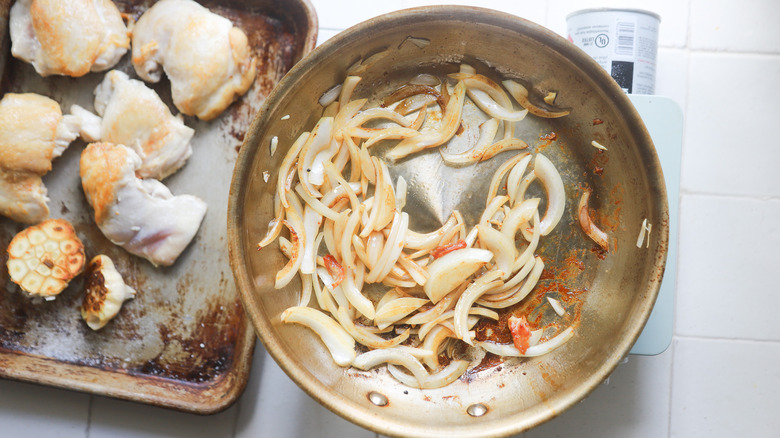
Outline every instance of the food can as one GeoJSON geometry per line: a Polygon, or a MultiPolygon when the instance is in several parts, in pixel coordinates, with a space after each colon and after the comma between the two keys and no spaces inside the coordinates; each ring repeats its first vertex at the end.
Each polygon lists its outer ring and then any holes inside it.
{"type": "Polygon", "coordinates": [[[652,12],[635,9],[594,8],[577,11],[567,15],[567,29],[568,39],[597,61],[615,80],[627,94],[654,94],[655,85],[658,39],[660,16],[652,12]]]}

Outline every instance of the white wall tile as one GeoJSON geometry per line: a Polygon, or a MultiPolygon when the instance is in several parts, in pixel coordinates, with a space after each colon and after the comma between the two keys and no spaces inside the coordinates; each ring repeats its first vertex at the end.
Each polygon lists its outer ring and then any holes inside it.
{"type": "Polygon", "coordinates": [[[656,85],[655,94],[669,97],[676,101],[684,111],[687,103],[688,83],[688,76],[689,52],[682,49],[676,49],[660,48],[658,54],[656,76],[656,85]]]}
{"type": "Polygon", "coordinates": [[[547,26],[561,35],[566,36],[566,16],[572,12],[584,9],[605,7],[614,8],[624,8],[641,9],[657,13],[662,17],[659,30],[659,47],[668,47],[681,48],[685,46],[687,40],[688,18],[688,5],[690,0],[660,0],[652,2],[645,0],[596,0],[585,2],[578,0],[551,0],[548,5],[547,26]]]}
{"type": "Polygon", "coordinates": [[[693,52],[691,56],[688,85],[689,89],[682,168],[682,191],[761,196],[780,196],[780,177],[777,172],[780,155],[775,128],[777,124],[777,103],[780,99],[780,55],[755,55],[700,53],[693,52]]]}
{"type": "Polygon", "coordinates": [[[624,438],[665,437],[668,430],[672,353],[671,348],[657,356],[629,356],[627,363],[618,366],[607,382],[601,385],[582,402],[551,421],[520,435],[524,438],[569,438],[573,437],[586,438],[619,437],[624,438]]]}
{"type": "Polygon", "coordinates": [[[18,437],[33,436],[41,438],[86,438],[89,407],[89,395],[80,393],[27,383],[4,380],[0,380],[0,435],[18,437]]]}
{"type": "Polygon", "coordinates": [[[690,41],[692,49],[720,50],[750,52],[757,52],[780,53],[780,26],[776,25],[780,14],[780,2],[772,0],[720,1],[698,0],[691,0],[690,41]]]}
{"type": "Polygon", "coordinates": [[[93,396],[89,434],[88,438],[136,438],[167,437],[190,438],[194,437],[227,438],[232,438],[238,411],[235,405],[220,413],[206,416],[184,413],[148,405],[97,396],[93,396]]]}
{"type": "Polygon", "coordinates": [[[320,27],[322,28],[343,30],[378,15],[407,7],[407,0],[395,1],[357,0],[310,0],[317,13],[320,27]]]}
{"type": "Polygon", "coordinates": [[[780,200],[761,200],[715,196],[683,195],[682,201],[677,298],[676,330],[679,335],[764,340],[780,340],[780,333],[775,303],[777,299],[777,249],[780,245],[780,229],[776,226],[780,215],[780,200]]]}
{"type": "Polygon", "coordinates": [[[780,430],[780,378],[777,365],[780,361],[780,343],[685,339],[681,338],[675,341],[670,437],[675,438],[720,438],[741,437],[762,438],[777,437],[780,430]]]}
{"type": "Polygon", "coordinates": [[[306,394],[287,376],[258,342],[255,353],[250,379],[241,401],[235,438],[275,437],[296,438],[327,438],[331,437],[348,438],[375,438],[374,433],[353,424],[331,412],[306,394]]]}

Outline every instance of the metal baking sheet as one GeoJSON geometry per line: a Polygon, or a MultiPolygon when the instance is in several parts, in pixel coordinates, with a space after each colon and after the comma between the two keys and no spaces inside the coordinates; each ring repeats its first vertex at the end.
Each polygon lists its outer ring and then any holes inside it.
{"type": "MultiPolygon", "coordinates": [[[[226,233],[227,198],[235,160],[252,117],[280,78],[316,44],[317,16],[307,0],[261,0],[204,3],[207,7],[229,18],[246,32],[258,61],[258,75],[250,91],[215,120],[204,122],[187,116],[184,123],[194,128],[193,154],[184,168],[164,181],[174,194],[193,194],[207,201],[208,211],[196,237],[172,267],[158,268],[110,243],[96,226],[81,187],[78,162],[85,143],[79,140],[71,144],[63,156],[54,161],[53,170],[42,179],[49,192],[51,216],[70,220],[85,245],[87,258],[103,253],[111,257],[127,283],[138,291],[135,299],[126,302],[118,316],[103,329],[94,333],[82,320],[79,309],[83,296],[83,278],[79,277],[52,302],[35,302],[28,299],[8,277],[6,248],[12,237],[26,226],[0,218],[0,377],[29,381],[159,405],[202,414],[217,412],[229,406],[242,392],[247,380],[256,335],[243,310],[229,266],[226,233]]],[[[11,57],[7,15],[12,1],[0,1],[0,11],[2,92],[34,92],[54,98],[67,113],[73,103],[93,110],[93,91],[105,74],[92,73],[80,78],[38,76],[31,66],[11,57]]],[[[153,2],[117,2],[120,10],[137,19],[153,2]]],[[[165,80],[151,86],[173,110],[169,83],[165,80]]],[[[128,53],[116,68],[135,77],[128,53]]]]}

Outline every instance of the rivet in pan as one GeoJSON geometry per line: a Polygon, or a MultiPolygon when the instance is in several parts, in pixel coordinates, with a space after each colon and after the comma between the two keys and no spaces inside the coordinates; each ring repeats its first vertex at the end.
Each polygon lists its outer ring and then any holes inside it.
{"type": "Polygon", "coordinates": [[[382,394],[381,394],[377,392],[373,391],[368,394],[368,398],[370,402],[377,406],[382,407],[387,405],[388,401],[387,397],[382,394]]]}
{"type": "Polygon", "coordinates": [[[487,413],[488,409],[486,406],[480,403],[470,405],[467,409],[467,412],[470,416],[475,417],[480,417],[487,413]]]}

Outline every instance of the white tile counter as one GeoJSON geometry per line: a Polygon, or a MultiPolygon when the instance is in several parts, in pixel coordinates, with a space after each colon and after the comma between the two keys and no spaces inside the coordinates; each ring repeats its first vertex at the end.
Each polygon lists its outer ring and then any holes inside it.
{"type": "MultiPolygon", "coordinates": [[[[674,337],[671,347],[656,357],[633,356],[586,400],[553,420],[527,433],[523,437],[780,437],[780,320],[774,300],[780,293],[776,275],[780,258],[780,143],[777,139],[780,93],[780,2],[770,0],[722,1],[690,0],[633,1],[578,0],[486,1],[455,2],[499,9],[535,21],[563,35],[566,15],[573,10],[601,6],[635,7],[655,11],[662,16],[656,94],[672,97],[684,109],[685,129],[682,157],[678,267],[674,337]]],[[[77,438],[128,437],[376,437],[373,433],[349,423],[317,404],[289,380],[258,342],[250,382],[239,402],[221,414],[204,417],[31,384],[0,380],[0,436],[77,438]]],[[[439,2],[355,0],[311,0],[318,12],[321,42],[355,23],[392,10],[439,2]]]]}

